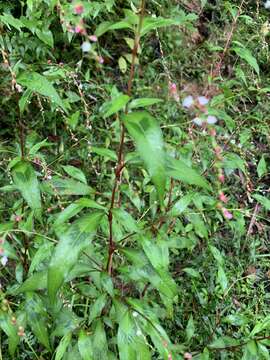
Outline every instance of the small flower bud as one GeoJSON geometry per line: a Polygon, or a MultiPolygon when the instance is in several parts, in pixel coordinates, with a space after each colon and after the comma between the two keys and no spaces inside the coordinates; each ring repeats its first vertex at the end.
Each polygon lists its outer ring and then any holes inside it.
{"type": "Polygon", "coordinates": [[[219,195],[219,200],[223,202],[223,203],[227,203],[228,201],[228,200],[224,193],[222,191],[219,195]]]}
{"type": "Polygon", "coordinates": [[[97,36],[95,35],[90,35],[89,38],[89,40],[93,42],[97,42],[98,40],[97,36]]]}
{"type": "Polygon", "coordinates": [[[192,358],[192,354],[187,352],[185,352],[184,355],[184,359],[189,360],[193,359],[192,358]]]}
{"type": "Polygon", "coordinates": [[[223,214],[226,219],[230,220],[234,217],[233,216],[226,208],[222,208],[222,210],[223,214]]]}
{"type": "Polygon", "coordinates": [[[20,215],[16,215],[15,217],[15,221],[18,222],[19,222],[23,219],[22,218],[20,215]]]}
{"type": "Polygon", "coordinates": [[[76,15],[80,15],[84,12],[84,8],[82,4],[76,4],[74,7],[74,12],[76,15]]]}

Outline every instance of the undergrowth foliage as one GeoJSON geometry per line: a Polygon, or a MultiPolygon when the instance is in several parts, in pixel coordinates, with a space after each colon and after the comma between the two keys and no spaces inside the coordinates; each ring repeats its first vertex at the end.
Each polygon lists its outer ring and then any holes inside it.
{"type": "Polygon", "coordinates": [[[269,184],[269,93],[269,5],[258,1],[146,1],[100,1],[36,0],[6,1],[0,3],[1,88],[0,167],[1,212],[0,217],[0,302],[0,359],[110,360],[185,359],[270,359],[269,270],[269,184]]]}

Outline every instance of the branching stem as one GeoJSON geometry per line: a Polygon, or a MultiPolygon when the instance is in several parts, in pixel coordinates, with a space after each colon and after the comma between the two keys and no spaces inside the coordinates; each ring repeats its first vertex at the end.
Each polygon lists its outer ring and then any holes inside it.
{"type": "MultiPolygon", "coordinates": [[[[112,275],[113,267],[113,255],[116,247],[115,246],[113,238],[113,210],[115,205],[115,201],[117,190],[121,182],[121,177],[122,171],[125,165],[124,162],[124,154],[125,130],[124,124],[122,122],[120,123],[121,129],[120,141],[119,146],[117,164],[115,170],[115,176],[113,188],[112,193],[110,206],[108,214],[109,230],[109,242],[108,257],[107,270],[110,276],[112,275]]],[[[130,98],[132,94],[132,88],[135,72],[135,64],[139,46],[140,41],[140,37],[145,11],[145,4],[146,0],[141,0],[139,22],[135,36],[134,44],[132,52],[132,59],[129,77],[127,90],[127,94],[130,98]]],[[[125,112],[127,115],[128,109],[126,105],[125,112]]]]}

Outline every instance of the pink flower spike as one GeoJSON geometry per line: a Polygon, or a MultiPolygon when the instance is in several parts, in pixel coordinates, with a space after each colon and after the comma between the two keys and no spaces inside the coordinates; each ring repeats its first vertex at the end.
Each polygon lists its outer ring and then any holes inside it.
{"type": "Polygon", "coordinates": [[[93,42],[97,42],[98,40],[97,36],[95,35],[90,35],[89,38],[89,40],[93,42]]]}
{"type": "Polygon", "coordinates": [[[227,203],[228,201],[228,200],[224,193],[222,191],[219,195],[219,200],[223,202],[223,203],[227,203]]]}
{"type": "Polygon", "coordinates": [[[208,104],[209,100],[209,99],[204,96],[199,96],[197,99],[200,105],[204,106],[204,105],[208,104]]]}
{"type": "Polygon", "coordinates": [[[193,105],[194,101],[193,97],[190,95],[188,96],[183,99],[182,106],[185,108],[189,108],[193,105]]]}
{"type": "Polygon", "coordinates": [[[234,217],[233,216],[226,208],[222,208],[222,210],[223,214],[226,219],[230,220],[234,217]]]}
{"type": "Polygon", "coordinates": [[[80,15],[84,12],[84,8],[82,4],[78,4],[74,6],[74,12],[76,15],[80,15]]]}

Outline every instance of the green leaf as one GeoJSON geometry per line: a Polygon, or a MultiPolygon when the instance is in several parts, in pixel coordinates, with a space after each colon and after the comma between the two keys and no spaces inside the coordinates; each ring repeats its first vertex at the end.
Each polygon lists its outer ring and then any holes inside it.
{"type": "Polygon", "coordinates": [[[30,326],[33,332],[42,345],[44,345],[47,350],[51,350],[48,333],[46,324],[48,322],[46,310],[44,309],[44,305],[38,295],[32,293],[28,293],[26,299],[25,305],[25,309],[27,314],[28,323],[30,326]]]}
{"type": "Polygon", "coordinates": [[[144,162],[157,191],[160,203],[163,204],[166,181],[165,156],[162,133],[158,124],[154,118],[148,112],[136,112],[125,115],[123,118],[124,123],[130,135],[134,139],[139,153],[144,162]]]}
{"type": "Polygon", "coordinates": [[[267,360],[270,360],[270,356],[268,348],[259,342],[257,342],[257,345],[259,353],[262,357],[263,358],[267,360]]]}
{"type": "Polygon", "coordinates": [[[32,89],[26,89],[22,95],[19,101],[19,105],[20,113],[22,114],[24,111],[33,93],[31,90],[32,89]]]}
{"type": "Polygon", "coordinates": [[[30,274],[37,270],[39,266],[44,260],[49,258],[53,249],[53,243],[49,242],[45,242],[44,244],[39,247],[32,259],[29,271],[30,274]]]}
{"type": "Polygon", "coordinates": [[[167,157],[167,174],[171,177],[177,180],[183,181],[185,183],[192,185],[196,185],[198,186],[209,190],[210,189],[210,185],[209,184],[201,175],[197,173],[197,171],[187,165],[182,161],[171,157],[167,157]]]}
{"type": "Polygon", "coordinates": [[[163,27],[174,25],[179,25],[179,22],[176,20],[163,18],[161,17],[146,17],[143,22],[142,30],[140,35],[143,36],[149,32],[149,31],[154,30],[158,28],[163,27]]]}
{"type": "Polygon", "coordinates": [[[192,268],[187,267],[182,270],[189,275],[194,278],[200,279],[201,278],[200,273],[196,270],[195,270],[192,268]]]}
{"type": "Polygon", "coordinates": [[[163,100],[162,99],[154,98],[139,98],[131,101],[128,107],[130,109],[131,109],[149,106],[159,103],[163,102],[163,100]]]}
{"type": "Polygon", "coordinates": [[[72,335],[71,331],[70,333],[69,331],[61,340],[58,346],[57,347],[55,356],[55,360],[61,360],[66,352],[67,349],[71,341],[72,335]]]}
{"type": "Polygon", "coordinates": [[[267,316],[261,321],[257,323],[253,329],[250,334],[250,337],[254,337],[257,334],[261,332],[266,329],[269,330],[270,328],[270,316],[267,316]]]}
{"type": "Polygon", "coordinates": [[[245,163],[243,159],[238,155],[234,153],[229,153],[224,156],[223,164],[224,162],[224,168],[230,170],[240,169],[241,170],[242,170],[244,174],[246,172],[245,163]]]}
{"type": "Polygon", "coordinates": [[[17,327],[12,324],[11,320],[11,316],[7,314],[7,312],[0,311],[0,327],[3,331],[8,337],[8,340],[9,352],[12,357],[14,357],[15,352],[20,340],[19,336],[17,334],[17,327]]]}
{"type": "Polygon", "coordinates": [[[257,169],[257,173],[260,178],[266,174],[267,174],[267,166],[264,156],[262,156],[258,164],[257,169]]]}
{"type": "Polygon", "coordinates": [[[36,34],[41,41],[48,45],[52,48],[54,47],[54,41],[52,32],[49,30],[42,29],[42,30],[37,29],[36,32],[36,34]]]}
{"type": "Polygon", "coordinates": [[[71,128],[73,130],[75,130],[78,124],[78,123],[80,116],[80,112],[79,110],[77,111],[68,117],[66,120],[68,124],[71,128]]]}
{"type": "Polygon", "coordinates": [[[257,75],[261,74],[260,73],[259,65],[258,64],[256,59],[248,49],[240,47],[234,47],[233,50],[236,54],[244,60],[256,71],[257,75]]]}
{"type": "Polygon", "coordinates": [[[82,210],[85,208],[93,208],[101,210],[107,210],[105,206],[100,205],[93,200],[86,198],[81,198],[71,204],[66,208],[58,214],[57,213],[56,219],[53,226],[57,227],[65,222],[77,214],[82,210]]]}
{"type": "Polygon", "coordinates": [[[39,185],[36,174],[32,167],[30,163],[23,160],[15,165],[12,170],[13,181],[17,188],[21,193],[23,197],[34,212],[39,215],[41,208],[41,201],[39,185]]]}
{"type": "Polygon", "coordinates": [[[50,194],[55,194],[56,191],[58,195],[88,195],[94,193],[94,190],[89,186],[83,183],[76,181],[72,179],[63,179],[59,177],[55,176],[50,180],[44,181],[41,186],[43,191],[44,191],[50,194]]]}
{"type": "Polygon", "coordinates": [[[111,149],[95,147],[91,147],[91,151],[101,156],[106,157],[114,161],[117,161],[117,156],[115,152],[116,151],[109,150],[111,149]]]}
{"type": "Polygon", "coordinates": [[[254,198],[262,205],[266,208],[266,210],[270,211],[270,200],[266,197],[259,194],[255,194],[251,196],[254,198]]]}
{"type": "Polygon", "coordinates": [[[87,185],[87,181],[85,176],[83,172],[79,169],[75,167],[70,165],[65,165],[67,166],[62,166],[66,173],[75,179],[78,180],[83,183],[87,185]]]}
{"type": "Polygon", "coordinates": [[[122,73],[126,73],[127,69],[127,63],[124,57],[122,55],[118,60],[118,64],[119,68],[122,73]]]}
{"type": "Polygon", "coordinates": [[[125,107],[128,102],[130,98],[128,95],[120,94],[120,95],[108,102],[104,104],[103,105],[101,110],[103,114],[103,117],[106,118],[116,113],[125,107]]]}
{"type": "Polygon", "coordinates": [[[95,35],[98,37],[110,30],[115,30],[127,28],[131,28],[132,30],[132,25],[126,21],[120,21],[115,23],[111,22],[102,22],[97,28],[95,32],[95,35]]]}
{"type": "Polygon", "coordinates": [[[127,310],[120,321],[117,336],[117,341],[119,352],[119,354],[120,360],[137,360],[136,351],[135,341],[136,337],[136,327],[134,321],[130,315],[128,311],[127,310]]]}
{"type": "Polygon", "coordinates": [[[78,259],[80,252],[88,246],[95,234],[96,230],[103,215],[101,212],[94,212],[94,213],[86,215],[74,223],[60,236],[60,240],[56,247],[49,266],[48,275],[48,293],[51,302],[54,302],[58,290],[76,263],[78,259]]]}
{"type": "Polygon", "coordinates": [[[191,202],[194,196],[194,193],[189,193],[185,195],[173,205],[171,212],[171,216],[177,216],[183,213],[189,205],[191,202]]]}
{"type": "Polygon", "coordinates": [[[78,342],[78,346],[80,354],[82,358],[82,360],[94,360],[93,353],[91,336],[87,334],[84,330],[81,330],[79,334],[78,342]]]}
{"type": "Polygon", "coordinates": [[[225,291],[226,290],[228,286],[228,282],[226,274],[223,267],[221,266],[218,267],[217,280],[221,287],[223,291],[224,293],[225,291]]]}
{"type": "Polygon", "coordinates": [[[220,349],[225,347],[236,346],[240,344],[241,343],[237,340],[233,338],[227,336],[223,336],[213,341],[209,346],[210,349],[220,349]]]}
{"type": "Polygon", "coordinates": [[[49,99],[64,110],[66,111],[66,107],[55,89],[52,84],[48,81],[46,77],[39,74],[40,73],[32,72],[25,72],[17,78],[17,82],[21,85],[26,87],[31,91],[39,93],[39,94],[49,98],[49,99]]]}
{"type": "Polygon", "coordinates": [[[186,329],[186,336],[188,343],[191,340],[194,335],[195,331],[194,320],[193,322],[193,317],[194,316],[190,315],[186,329]]]}
{"type": "Polygon", "coordinates": [[[107,294],[102,294],[97,298],[95,302],[91,307],[89,318],[89,324],[95,319],[100,316],[102,311],[106,304],[107,300],[107,294]]]}
{"type": "Polygon", "coordinates": [[[10,14],[5,14],[0,16],[0,22],[2,22],[9,27],[10,25],[18,30],[20,30],[23,26],[24,28],[24,25],[19,19],[15,18],[10,14]]]}
{"type": "Polygon", "coordinates": [[[37,272],[32,275],[27,279],[25,281],[21,286],[11,293],[17,294],[20,293],[34,291],[46,288],[47,282],[47,271],[39,271],[41,272],[37,272]]]}
{"type": "Polygon", "coordinates": [[[97,320],[92,337],[94,359],[97,360],[108,360],[108,347],[106,335],[104,328],[104,326],[101,320],[97,320]]]}

